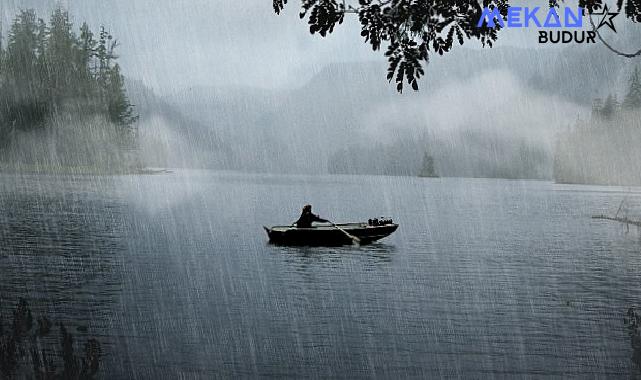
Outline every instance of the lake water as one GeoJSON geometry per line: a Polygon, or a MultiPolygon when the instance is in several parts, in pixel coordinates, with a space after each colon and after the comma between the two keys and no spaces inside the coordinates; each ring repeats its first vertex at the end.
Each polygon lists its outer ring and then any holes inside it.
{"type": "Polygon", "coordinates": [[[591,214],[614,213],[624,197],[632,210],[641,210],[641,189],[563,185],[544,182],[479,179],[431,179],[355,176],[278,176],[181,170],[168,175],[99,177],[0,176],[0,309],[5,318],[18,298],[28,298],[36,314],[44,313],[78,330],[77,337],[97,337],[105,348],[101,372],[104,378],[314,377],[515,378],[559,377],[590,378],[635,377],[640,373],[630,359],[633,352],[622,317],[629,306],[640,304],[641,268],[641,234],[617,223],[590,219],[591,214]],[[333,248],[289,248],[269,245],[261,226],[292,223],[304,203],[313,203],[315,212],[334,221],[355,221],[382,216],[393,217],[401,226],[394,235],[372,246],[333,248]]]}

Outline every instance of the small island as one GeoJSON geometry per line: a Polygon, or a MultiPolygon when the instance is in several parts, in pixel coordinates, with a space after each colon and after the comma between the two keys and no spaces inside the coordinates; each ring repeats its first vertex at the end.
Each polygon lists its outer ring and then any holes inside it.
{"type": "Polygon", "coordinates": [[[418,175],[419,177],[432,178],[439,178],[434,167],[434,158],[426,151],[424,154],[422,165],[420,171],[418,175]]]}
{"type": "Polygon", "coordinates": [[[5,39],[0,36],[0,170],[7,172],[106,174],[140,172],[143,168],[137,156],[137,117],[125,91],[125,80],[115,52],[119,42],[102,26],[96,35],[85,22],[75,31],[67,11],[58,6],[51,14],[47,23],[31,9],[20,11],[16,16],[5,39]]]}

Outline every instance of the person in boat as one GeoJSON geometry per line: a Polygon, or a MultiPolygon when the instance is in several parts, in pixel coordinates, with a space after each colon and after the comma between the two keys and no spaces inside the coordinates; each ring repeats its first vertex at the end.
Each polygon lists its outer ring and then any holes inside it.
{"type": "Polygon", "coordinates": [[[292,224],[299,228],[311,228],[313,222],[330,223],[329,221],[321,218],[319,216],[312,213],[312,206],[308,204],[303,207],[301,216],[297,221],[292,224]]]}

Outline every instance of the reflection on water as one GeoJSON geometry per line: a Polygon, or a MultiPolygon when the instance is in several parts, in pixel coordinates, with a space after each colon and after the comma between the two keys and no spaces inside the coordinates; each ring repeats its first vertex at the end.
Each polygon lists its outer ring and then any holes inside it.
{"type": "MultiPolygon", "coordinates": [[[[590,219],[590,215],[611,212],[620,202],[620,193],[595,188],[526,181],[360,177],[255,176],[201,171],[155,176],[87,177],[72,178],[0,176],[0,306],[15,305],[19,298],[28,298],[35,313],[63,323],[82,340],[96,336],[104,348],[104,371],[106,378],[192,378],[279,376],[295,377],[507,377],[627,377],[637,371],[629,357],[638,354],[620,320],[620,310],[637,303],[641,269],[638,238],[616,224],[590,219]],[[281,247],[269,245],[261,226],[291,221],[304,203],[312,203],[321,215],[342,223],[387,214],[400,222],[400,229],[381,243],[359,247],[281,247]]],[[[641,192],[628,195],[638,203],[641,192]]]]}
{"type": "Polygon", "coordinates": [[[347,261],[354,262],[363,262],[364,268],[371,267],[382,266],[392,262],[394,252],[396,252],[396,247],[391,245],[379,242],[374,244],[359,246],[320,247],[290,246],[292,247],[273,245],[269,245],[273,254],[293,255],[296,258],[287,257],[284,261],[295,266],[297,263],[310,262],[308,259],[312,260],[320,266],[327,264],[333,267],[333,264],[347,261]]]}

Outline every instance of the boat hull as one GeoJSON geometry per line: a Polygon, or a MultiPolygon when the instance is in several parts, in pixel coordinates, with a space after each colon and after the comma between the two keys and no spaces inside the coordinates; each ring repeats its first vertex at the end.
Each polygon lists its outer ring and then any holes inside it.
{"type": "MultiPolygon", "coordinates": [[[[270,243],[278,245],[305,246],[334,246],[349,245],[353,244],[353,240],[342,231],[332,226],[324,226],[308,228],[300,228],[281,226],[271,227],[273,228],[264,227],[269,237],[270,243]]],[[[366,223],[350,223],[348,224],[338,224],[339,227],[353,236],[359,238],[361,244],[368,244],[386,237],[393,233],[398,228],[398,224],[388,224],[380,226],[370,226],[366,223]]]]}

